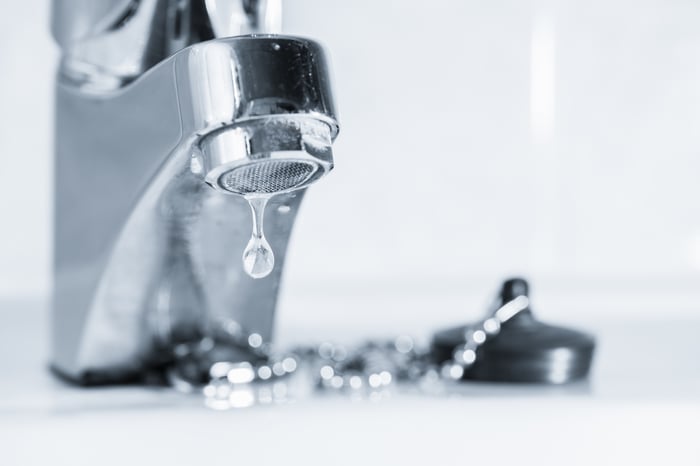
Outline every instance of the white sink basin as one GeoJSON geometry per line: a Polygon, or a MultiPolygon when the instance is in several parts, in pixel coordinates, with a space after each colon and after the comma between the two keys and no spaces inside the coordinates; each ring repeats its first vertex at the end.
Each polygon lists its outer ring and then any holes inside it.
{"type": "Polygon", "coordinates": [[[520,464],[700,464],[700,361],[700,322],[610,323],[597,327],[599,346],[589,382],[560,387],[466,384],[450,397],[395,393],[383,401],[353,400],[339,396],[310,397],[280,405],[223,411],[208,410],[199,396],[183,395],[168,389],[135,387],[75,388],[56,380],[46,369],[46,333],[38,322],[46,322],[45,307],[37,303],[3,303],[0,321],[6,333],[0,344],[0,361],[3,372],[0,399],[0,464],[240,464],[288,463],[293,464],[502,464],[516,462],[520,464]]]}

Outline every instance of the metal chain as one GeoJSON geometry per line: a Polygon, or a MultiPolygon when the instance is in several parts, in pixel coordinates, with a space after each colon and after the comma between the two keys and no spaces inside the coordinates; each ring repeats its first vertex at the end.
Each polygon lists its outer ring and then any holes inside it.
{"type": "Polygon", "coordinates": [[[454,349],[451,359],[440,364],[433,361],[429,349],[418,347],[411,337],[401,336],[392,341],[370,341],[351,349],[326,342],[319,345],[298,347],[284,353],[276,353],[262,342],[260,334],[228,333],[228,337],[205,338],[195,344],[180,344],[173,349],[175,361],[168,373],[168,382],[177,389],[188,392],[201,390],[208,406],[219,409],[224,409],[287,401],[291,391],[296,390],[297,397],[309,388],[329,392],[346,392],[351,394],[377,396],[389,387],[396,384],[423,389],[432,385],[461,379],[465,371],[477,361],[479,347],[499,334],[503,324],[528,307],[529,301],[526,296],[519,296],[498,306],[484,319],[467,327],[461,344],[454,349]],[[248,355],[244,362],[227,362],[227,353],[240,355],[248,355]],[[303,373],[307,376],[305,382],[294,384],[293,380],[303,373]]]}

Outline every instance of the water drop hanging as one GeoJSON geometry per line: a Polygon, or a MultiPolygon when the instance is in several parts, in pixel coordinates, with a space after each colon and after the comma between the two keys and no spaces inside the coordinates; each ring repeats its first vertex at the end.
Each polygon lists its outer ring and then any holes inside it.
{"type": "Polygon", "coordinates": [[[246,273],[254,279],[259,279],[268,276],[272,271],[274,267],[274,254],[264,235],[263,222],[265,208],[268,202],[269,196],[257,196],[246,198],[251,208],[253,225],[251,237],[242,255],[243,267],[246,273]]]}

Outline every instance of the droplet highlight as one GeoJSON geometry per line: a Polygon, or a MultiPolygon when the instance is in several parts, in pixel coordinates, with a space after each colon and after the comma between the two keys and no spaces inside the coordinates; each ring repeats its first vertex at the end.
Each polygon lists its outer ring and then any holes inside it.
{"type": "Polygon", "coordinates": [[[248,275],[255,279],[263,278],[269,275],[274,268],[274,253],[266,239],[264,233],[263,221],[265,208],[269,197],[267,196],[246,197],[251,209],[253,224],[252,233],[251,237],[242,255],[243,268],[248,275]]]}

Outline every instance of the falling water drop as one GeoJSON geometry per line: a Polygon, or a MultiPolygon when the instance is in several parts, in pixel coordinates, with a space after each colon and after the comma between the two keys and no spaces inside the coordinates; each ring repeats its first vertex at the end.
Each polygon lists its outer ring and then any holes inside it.
{"type": "Polygon", "coordinates": [[[250,276],[255,279],[263,278],[270,274],[274,267],[274,254],[264,235],[263,223],[264,212],[269,196],[256,196],[254,197],[248,197],[247,200],[251,208],[253,223],[252,235],[242,255],[243,267],[246,273],[250,276]]]}

